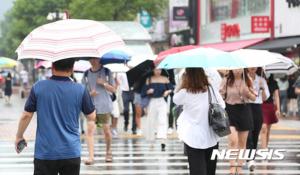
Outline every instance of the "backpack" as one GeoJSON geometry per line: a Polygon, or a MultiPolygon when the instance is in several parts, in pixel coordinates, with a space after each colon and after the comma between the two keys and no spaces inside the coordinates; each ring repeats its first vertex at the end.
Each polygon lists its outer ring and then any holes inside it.
{"type": "MultiPolygon", "coordinates": [[[[109,93],[112,101],[114,102],[116,99],[116,94],[114,93],[109,93]]],[[[109,76],[110,72],[110,70],[108,68],[104,67],[103,67],[105,72],[105,76],[109,76]]],[[[84,77],[87,78],[89,70],[88,70],[84,72],[84,77]]]]}

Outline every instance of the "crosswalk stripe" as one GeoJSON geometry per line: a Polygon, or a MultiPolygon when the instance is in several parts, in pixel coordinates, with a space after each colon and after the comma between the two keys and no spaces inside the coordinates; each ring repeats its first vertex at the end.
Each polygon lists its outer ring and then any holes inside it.
{"type": "MultiPolygon", "coordinates": [[[[169,150],[164,151],[164,152],[156,150],[151,151],[151,150],[140,151],[136,151],[132,152],[124,151],[115,150],[111,152],[113,153],[111,154],[116,155],[121,155],[134,154],[151,155],[160,155],[179,154],[183,154],[183,150],[173,151],[174,150],[167,151],[169,150]]],[[[285,149],[286,152],[295,153],[300,153],[300,149],[285,149]]],[[[12,152],[10,153],[1,153],[0,155],[6,157],[12,156],[16,156],[16,153],[12,152]]],[[[22,156],[33,156],[33,152],[24,152],[23,151],[22,156]]],[[[104,155],[107,153],[104,151],[95,151],[95,154],[98,155],[104,155]]],[[[82,151],[81,155],[88,155],[88,151],[82,151]]]]}
{"type": "MultiPolygon", "coordinates": [[[[127,163],[119,163],[121,162],[113,163],[96,163],[91,167],[107,167],[105,166],[114,167],[112,166],[117,167],[138,166],[145,166],[143,167],[150,166],[163,166],[161,167],[170,166],[188,166],[188,163],[186,162],[164,162],[160,160],[159,162],[137,162],[139,163],[134,162],[130,163],[130,165],[127,163]]],[[[287,167],[300,167],[300,164],[298,163],[288,163],[276,162],[258,163],[257,161],[256,167],[265,166],[287,167]]],[[[27,163],[29,164],[2,164],[1,163],[0,168],[4,169],[5,168],[33,168],[33,164],[31,163],[27,163]]],[[[225,167],[229,166],[229,163],[227,162],[218,162],[217,165],[219,167],[225,167]]],[[[82,166],[84,166],[83,163],[82,166]]]]}
{"type": "MultiPolygon", "coordinates": [[[[150,170],[146,169],[148,170],[85,170],[81,171],[81,174],[84,175],[96,175],[94,174],[109,175],[113,174],[116,175],[128,175],[133,174],[131,175],[142,174],[179,174],[184,175],[189,173],[189,171],[187,170],[150,170]]],[[[298,175],[300,174],[300,170],[257,170],[256,169],[255,174],[266,174],[270,175],[275,174],[280,175],[284,174],[291,175],[298,175]]],[[[216,174],[229,174],[228,170],[216,170],[216,174]]],[[[6,172],[5,175],[20,175],[20,172],[6,172]]],[[[30,172],[22,171],[22,175],[32,175],[32,174],[31,170],[30,172]]],[[[247,174],[250,172],[247,170],[243,170],[242,172],[243,174],[247,174]]],[[[1,170],[0,172],[1,174],[1,170]]]]}
{"type": "MultiPolygon", "coordinates": [[[[167,146],[165,152],[162,153],[159,142],[150,143],[142,139],[127,140],[121,139],[113,140],[112,148],[113,158],[113,163],[105,163],[105,144],[102,139],[101,142],[95,144],[95,164],[91,166],[85,166],[82,162],[80,174],[84,175],[113,174],[117,175],[154,174],[189,174],[187,157],[183,155],[183,143],[178,140],[169,140],[166,142],[167,146]]],[[[285,161],[273,161],[265,162],[257,161],[256,164],[255,174],[300,174],[300,164],[296,161],[300,156],[300,141],[291,141],[286,139],[284,140],[272,140],[269,145],[269,148],[285,149],[287,153],[285,161]]],[[[14,152],[14,144],[11,142],[4,142],[0,144],[0,174],[11,175],[23,175],[32,174],[33,166],[34,142],[29,142],[27,148],[19,155],[14,152]]],[[[217,164],[217,174],[228,174],[229,162],[225,160],[219,160],[217,164]]],[[[82,160],[88,159],[88,153],[87,144],[82,142],[82,160]]],[[[222,138],[220,142],[220,149],[227,149],[227,139],[222,138]]],[[[248,170],[244,168],[242,173],[249,174],[248,170]]]]}

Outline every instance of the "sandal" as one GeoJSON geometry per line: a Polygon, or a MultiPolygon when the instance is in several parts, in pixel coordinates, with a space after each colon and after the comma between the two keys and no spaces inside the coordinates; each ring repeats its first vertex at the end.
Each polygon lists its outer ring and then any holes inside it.
{"type": "Polygon", "coordinates": [[[108,153],[107,155],[106,153],[105,162],[112,162],[112,153],[108,153]]]}
{"type": "Polygon", "coordinates": [[[236,174],[238,174],[236,175],[241,174],[242,170],[242,165],[238,165],[237,167],[236,165],[236,174]]]}
{"type": "Polygon", "coordinates": [[[236,166],[230,166],[230,173],[228,174],[232,175],[236,175],[236,166]],[[232,170],[233,169],[235,170],[232,170]]]}
{"type": "Polygon", "coordinates": [[[92,160],[90,159],[86,160],[84,160],[84,164],[87,165],[93,165],[95,163],[93,159],[92,160]]]}

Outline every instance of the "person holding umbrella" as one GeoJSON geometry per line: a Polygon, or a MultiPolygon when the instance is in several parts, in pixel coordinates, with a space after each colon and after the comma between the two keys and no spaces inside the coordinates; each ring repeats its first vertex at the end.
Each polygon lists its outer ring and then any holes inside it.
{"type": "Polygon", "coordinates": [[[214,175],[215,173],[217,160],[210,160],[213,149],[218,149],[218,143],[219,137],[217,136],[209,125],[208,118],[209,101],[208,98],[208,90],[215,92],[217,99],[213,98],[212,100],[221,104],[222,107],[225,108],[225,104],[223,100],[216,87],[211,86],[203,68],[186,68],[184,73],[182,77],[182,82],[180,86],[176,91],[174,95],[173,100],[176,105],[183,105],[183,111],[177,120],[178,129],[177,130],[179,138],[184,142],[188,158],[190,175],[214,175]]]}
{"type": "MultiPolygon", "coordinates": [[[[226,108],[225,108],[227,112],[229,117],[231,134],[229,136],[229,149],[245,149],[248,135],[249,131],[253,129],[252,113],[249,103],[248,105],[249,100],[255,101],[257,96],[252,87],[253,87],[252,82],[245,70],[241,69],[234,70],[230,70],[227,78],[224,79],[221,85],[220,93],[221,93],[226,103],[226,108]]],[[[242,164],[243,164],[243,160],[238,160],[238,165],[235,165],[235,160],[230,160],[230,173],[232,174],[236,173],[240,173],[242,164]]]]}
{"type": "Polygon", "coordinates": [[[53,76],[48,80],[38,81],[32,88],[29,96],[26,102],[24,110],[19,122],[18,129],[15,142],[16,152],[20,154],[19,144],[26,142],[23,135],[33,116],[34,112],[37,112],[37,128],[34,158],[34,175],[40,175],[48,174],[55,175],[59,174],[68,175],[79,175],[81,158],[81,146],[79,128],[79,115],[81,110],[87,117],[88,123],[88,130],[93,131],[95,127],[94,121],[96,116],[95,113],[95,109],[88,91],[82,86],[72,81],[70,77],[73,71],[74,59],[64,59],[53,63],[52,70],[53,76]]]}
{"type": "MultiPolygon", "coordinates": [[[[110,126],[111,113],[113,112],[113,103],[111,98],[110,93],[114,93],[116,92],[114,79],[113,79],[111,71],[107,68],[103,67],[100,63],[100,59],[95,57],[89,59],[90,63],[92,67],[84,73],[83,84],[85,84],[87,87],[95,105],[97,117],[97,124],[102,125],[104,133],[106,145],[106,153],[105,162],[112,162],[112,154],[111,149],[112,135],[111,131],[110,126]]],[[[85,162],[86,165],[90,165],[94,163],[94,155],[90,155],[90,159],[85,162]]],[[[88,137],[90,138],[93,133],[88,131],[88,137]]],[[[92,153],[91,147],[89,150],[90,154],[92,153]]]]}
{"type": "Polygon", "coordinates": [[[168,107],[165,98],[166,97],[172,92],[173,87],[167,77],[161,75],[162,71],[161,69],[154,69],[153,71],[153,75],[150,77],[146,79],[146,83],[143,87],[141,95],[143,97],[148,96],[150,99],[147,110],[147,120],[145,136],[147,140],[153,141],[155,138],[155,131],[157,131],[157,133],[156,138],[161,139],[162,139],[161,146],[161,150],[165,152],[165,141],[167,138],[168,121],[167,114],[168,107]]]}
{"type": "MultiPolygon", "coordinates": [[[[262,68],[252,67],[254,68],[247,68],[247,71],[253,82],[253,87],[254,91],[258,94],[255,100],[256,101],[250,101],[250,107],[253,115],[252,116],[253,126],[253,130],[249,131],[247,142],[247,149],[256,150],[257,148],[258,141],[260,132],[263,122],[262,103],[269,98],[270,94],[266,80],[261,76],[263,71],[262,68]]],[[[249,170],[253,171],[255,167],[255,163],[254,160],[251,160],[247,162],[249,170]]]]}

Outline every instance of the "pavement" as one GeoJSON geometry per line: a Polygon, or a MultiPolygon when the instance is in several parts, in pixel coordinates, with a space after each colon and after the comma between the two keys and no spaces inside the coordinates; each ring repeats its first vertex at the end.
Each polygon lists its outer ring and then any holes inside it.
{"type": "MultiPolygon", "coordinates": [[[[161,151],[159,142],[155,142],[153,146],[142,137],[135,136],[129,133],[122,132],[123,116],[119,120],[119,137],[113,140],[113,155],[114,159],[112,163],[104,163],[105,146],[101,132],[96,135],[95,149],[96,164],[89,166],[81,165],[81,174],[87,175],[106,174],[188,174],[188,165],[186,156],[183,153],[183,144],[177,138],[175,132],[169,136],[165,153],[161,151]]],[[[18,121],[22,113],[25,102],[25,99],[21,99],[17,93],[12,96],[12,101],[11,105],[5,104],[4,99],[0,97],[0,175],[23,175],[32,174],[33,168],[33,157],[36,122],[35,116],[26,131],[25,136],[29,143],[28,147],[19,155],[14,152],[14,142],[18,121]]],[[[298,117],[286,117],[279,120],[272,128],[270,143],[270,148],[282,149],[286,149],[284,161],[257,161],[255,171],[251,173],[244,166],[243,174],[262,174],[266,175],[273,174],[300,174],[300,122],[298,117]]],[[[217,174],[228,174],[229,165],[227,161],[219,160],[217,166],[217,174]]],[[[86,159],[88,154],[87,147],[84,136],[82,136],[82,159],[86,159]]],[[[226,149],[227,145],[227,139],[223,138],[220,143],[220,147],[226,149]]]]}

